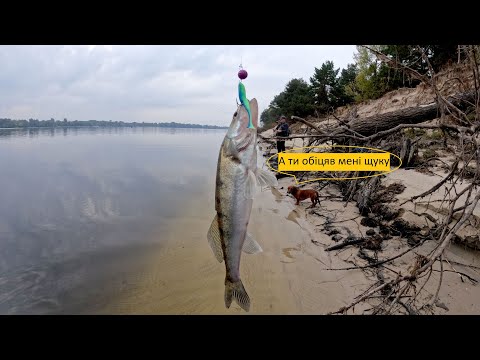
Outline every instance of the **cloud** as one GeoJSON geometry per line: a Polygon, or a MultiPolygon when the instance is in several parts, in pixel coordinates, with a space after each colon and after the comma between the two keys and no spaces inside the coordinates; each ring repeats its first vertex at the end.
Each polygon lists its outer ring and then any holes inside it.
{"type": "Polygon", "coordinates": [[[237,73],[241,61],[250,75],[244,82],[249,98],[257,97],[260,112],[266,108],[275,95],[281,92],[291,78],[302,78],[308,81],[314,70],[327,60],[332,60],[337,68],[344,68],[353,61],[355,46],[305,46],[276,45],[268,46],[187,45],[169,46],[107,46],[85,45],[81,46],[0,46],[0,117],[19,119],[30,118],[84,120],[90,119],[147,122],[176,122],[221,125],[228,125],[236,106],[238,78],[237,73]]]}

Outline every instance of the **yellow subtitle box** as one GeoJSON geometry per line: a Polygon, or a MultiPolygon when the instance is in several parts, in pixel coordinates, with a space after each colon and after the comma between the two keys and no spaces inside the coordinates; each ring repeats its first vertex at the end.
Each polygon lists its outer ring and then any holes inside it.
{"type": "Polygon", "coordinates": [[[282,153],[278,154],[278,171],[322,171],[326,172],[357,171],[391,171],[390,157],[390,153],[386,152],[384,153],[282,153]]]}

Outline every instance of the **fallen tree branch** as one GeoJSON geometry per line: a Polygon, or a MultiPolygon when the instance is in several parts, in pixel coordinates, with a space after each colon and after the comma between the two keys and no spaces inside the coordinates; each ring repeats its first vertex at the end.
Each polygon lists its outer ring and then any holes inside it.
{"type": "MultiPolygon", "coordinates": [[[[458,274],[462,276],[464,276],[469,279],[472,283],[476,284],[480,281],[476,279],[463,272],[462,272],[455,270],[443,270],[443,272],[449,272],[458,274]]],[[[439,272],[440,272],[440,270],[434,270],[432,271],[439,272]]],[[[443,261],[442,262],[443,264],[443,261]]]]}
{"type": "MultiPolygon", "coordinates": [[[[409,315],[418,315],[418,312],[414,310],[411,306],[400,301],[397,302],[406,309],[409,315]]],[[[401,296],[404,297],[409,297],[407,296],[401,296]]]]}
{"type": "Polygon", "coordinates": [[[338,135],[298,135],[294,134],[287,137],[272,137],[268,139],[281,140],[287,140],[297,138],[312,138],[330,140],[337,140],[343,138],[349,138],[357,140],[361,140],[363,138],[356,137],[358,136],[344,134],[338,135]]]}
{"type": "Polygon", "coordinates": [[[440,261],[440,269],[441,267],[440,273],[440,277],[438,286],[434,297],[433,297],[430,305],[432,305],[432,306],[437,302],[439,293],[441,286],[443,278],[443,272],[444,272],[442,259],[442,255],[441,254],[439,259],[440,261]]]}
{"type": "Polygon", "coordinates": [[[291,116],[291,119],[294,120],[301,122],[317,131],[320,134],[326,134],[321,130],[314,124],[300,117],[296,116],[291,116]]]}
{"type": "Polygon", "coordinates": [[[411,283],[409,282],[407,282],[402,289],[397,295],[394,300],[391,304],[389,308],[386,312],[388,315],[393,308],[397,302],[406,290],[408,290],[411,285],[411,283]]]}
{"type": "Polygon", "coordinates": [[[462,217],[453,228],[449,231],[447,235],[442,242],[433,253],[428,263],[423,266],[415,272],[415,276],[418,276],[420,274],[433,264],[436,259],[441,255],[448,244],[449,244],[453,237],[458,231],[458,230],[463,224],[471,215],[478,202],[480,199],[480,191],[479,191],[472,202],[470,209],[464,213],[462,217]]]}
{"type": "MultiPolygon", "coordinates": [[[[440,129],[451,130],[455,132],[465,131],[466,132],[471,133],[472,129],[464,127],[457,126],[445,124],[434,125],[424,124],[400,124],[392,128],[387,130],[381,131],[369,136],[363,136],[361,137],[342,133],[337,130],[333,134],[311,135],[297,135],[295,134],[288,137],[272,137],[269,139],[287,140],[295,138],[314,138],[330,140],[337,140],[343,138],[348,138],[363,142],[370,142],[394,133],[396,133],[400,130],[409,128],[430,129],[440,129]]],[[[367,117],[364,121],[367,121],[367,117]]]]}
{"type": "MultiPolygon", "coordinates": [[[[325,249],[325,251],[331,251],[340,249],[350,245],[354,245],[357,244],[362,243],[367,240],[365,239],[367,238],[360,238],[362,239],[347,240],[339,244],[336,244],[325,249]]],[[[327,269],[330,270],[335,270],[333,269],[327,269]]]]}
{"type": "Polygon", "coordinates": [[[420,242],[414,246],[399,254],[391,258],[386,259],[375,263],[363,266],[359,266],[343,268],[330,268],[324,270],[345,270],[364,269],[373,267],[377,267],[386,263],[388,263],[398,258],[399,258],[423,244],[425,240],[421,242],[420,242]]]}
{"type": "Polygon", "coordinates": [[[452,169],[448,175],[441,181],[434,186],[429,190],[425,191],[425,192],[418,195],[414,196],[408,200],[407,200],[400,204],[400,206],[404,205],[406,203],[414,200],[418,198],[422,198],[426,196],[435,192],[453,176],[458,166],[459,162],[458,160],[452,165],[452,169]]]}
{"type": "Polygon", "coordinates": [[[398,277],[397,279],[386,282],[379,286],[371,290],[353,302],[349,305],[341,308],[337,311],[328,313],[328,315],[347,312],[346,311],[375,293],[387,287],[387,286],[390,287],[395,285],[405,280],[410,281],[414,280],[415,279],[411,276],[401,276],[403,277],[398,277]]]}
{"type": "Polygon", "coordinates": [[[446,260],[448,259],[444,260],[443,261],[453,264],[467,267],[480,270],[480,266],[478,266],[467,264],[462,263],[450,260],[446,260]]]}
{"type": "Polygon", "coordinates": [[[429,270],[426,281],[424,282],[420,288],[421,289],[417,292],[412,300],[412,302],[416,300],[416,299],[420,294],[422,290],[423,290],[425,286],[428,282],[433,272],[433,268],[430,268],[430,272],[429,270]]]}
{"type": "Polygon", "coordinates": [[[269,143],[273,145],[276,145],[275,141],[271,140],[271,139],[264,136],[259,133],[258,136],[259,138],[265,142],[269,143]]]}
{"type": "MultiPolygon", "coordinates": [[[[417,124],[434,119],[438,117],[438,104],[434,102],[429,104],[394,111],[388,113],[380,114],[365,118],[357,118],[349,122],[349,128],[365,136],[375,135],[380,132],[394,128],[400,124],[408,124],[410,125],[417,124]]],[[[465,108],[466,106],[465,101],[472,101],[475,97],[474,92],[467,92],[446,98],[445,99],[459,108],[465,108]]],[[[444,127],[448,128],[457,129],[457,127],[451,125],[443,124],[444,127]]],[[[471,128],[466,128],[469,133],[473,133],[471,128]]],[[[338,131],[334,134],[337,135],[338,131]]]]}
{"type": "Polygon", "coordinates": [[[364,138],[365,136],[351,129],[350,130],[350,125],[345,121],[339,118],[334,114],[332,112],[332,116],[337,120],[343,125],[345,126],[344,129],[348,131],[361,138],[364,138]]]}

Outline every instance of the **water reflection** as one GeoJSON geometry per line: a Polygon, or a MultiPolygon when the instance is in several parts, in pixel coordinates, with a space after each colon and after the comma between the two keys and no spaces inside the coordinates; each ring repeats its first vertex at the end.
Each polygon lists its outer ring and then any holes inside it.
{"type": "Polygon", "coordinates": [[[213,132],[220,133],[224,133],[226,130],[183,128],[146,127],[64,127],[66,128],[60,127],[50,128],[47,127],[43,128],[0,128],[0,138],[17,137],[37,137],[41,135],[50,137],[84,134],[96,135],[109,134],[126,134],[124,133],[136,134],[140,133],[147,134],[162,134],[179,135],[186,134],[205,135],[210,136],[213,132]]]}
{"type": "Polygon", "coordinates": [[[170,236],[168,225],[171,220],[182,215],[182,206],[198,196],[211,193],[219,147],[224,135],[225,130],[144,128],[57,128],[53,129],[0,129],[0,285],[0,313],[61,313],[67,311],[83,312],[95,306],[91,301],[107,301],[122,283],[120,273],[128,277],[141,262],[139,258],[151,253],[151,247],[161,246],[163,238],[158,233],[170,236]]]}

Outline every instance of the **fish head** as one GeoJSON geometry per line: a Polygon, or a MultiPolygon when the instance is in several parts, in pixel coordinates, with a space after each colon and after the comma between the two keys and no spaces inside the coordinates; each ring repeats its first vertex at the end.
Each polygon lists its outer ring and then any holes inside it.
{"type": "Polygon", "coordinates": [[[247,109],[243,105],[239,105],[236,112],[234,113],[232,121],[226,136],[224,149],[225,149],[227,155],[237,158],[243,164],[250,168],[256,167],[257,155],[256,149],[257,137],[257,131],[256,127],[258,123],[258,105],[256,99],[249,100],[250,110],[250,115],[255,128],[248,128],[249,120],[249,114],[247,109]]]}
{"type": "Polygon", "coordinates": [[[243,136],[248,133],[256,133],[256,129],[258,125],[258,104],[255,98],[248,101],[250,109],[250,115],[255,129],[248,128],[249,122],[249,114],[247,109],[243,105],[239,105],[236,111],[233,116],[227,135],[229,139],[241,138],[243,136]]]}

